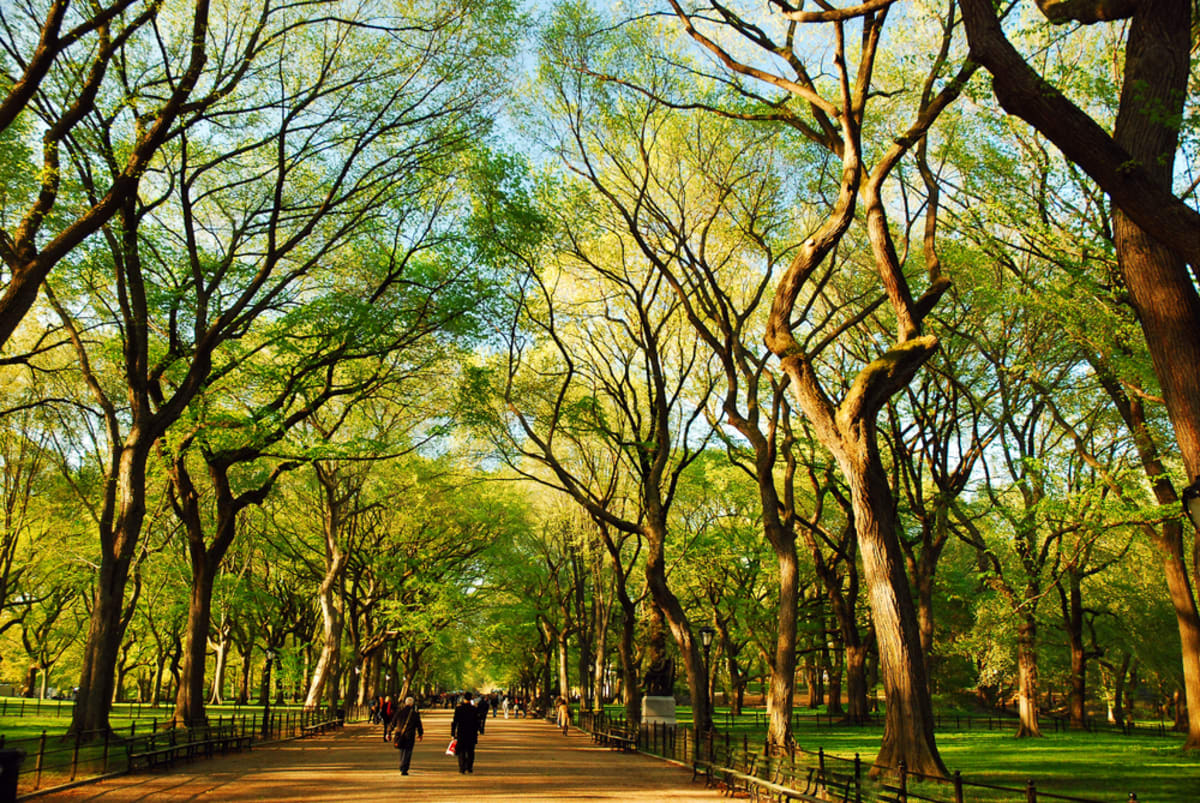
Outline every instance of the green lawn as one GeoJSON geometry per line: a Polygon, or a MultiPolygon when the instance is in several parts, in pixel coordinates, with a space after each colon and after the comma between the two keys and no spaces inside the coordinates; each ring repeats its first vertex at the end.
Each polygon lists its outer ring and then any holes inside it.
{"type": "MultiPolygon", "coordinates": [[[[1125,736],[1117,734],[1074,732],[1052,733],[1038,739],[1015,739],[1015,725],[1008,730],[941,730],[937,735],[938,747],[949,770],[961,772],[964,782],[1023,788],[1032,779],[1042,801],[1049,794],[1123,803],[1135,792],[1140,803],[1200,803],[1200,756],[1182,753],[1182,736],[1125,736]]],[[[867,764],[878,751],[882,729],[876,726],[861,727],[816,725],[803,718],[794,735],[799,747],[815,753],[820,747],[827,755],[853,759],[857,752],[867,764]]],[[[757,726],[752,715],[740,718],[731,730],[730,741],[762,745],[764,737],[761,714],[757,726]]],[[[1024,796],[967,788],[965,801],[1024,800],[1024,796]]],[[[952,801],[949,786],[929,796],[952,801]]],[[[690,725],[690,709],[679,708],[681,724],[690,725]]],[[[720,732],[726,709],[719,707],[714,715],[720,732]]],[[[619,715],[619,708],[609,710],[619,715]]]]}

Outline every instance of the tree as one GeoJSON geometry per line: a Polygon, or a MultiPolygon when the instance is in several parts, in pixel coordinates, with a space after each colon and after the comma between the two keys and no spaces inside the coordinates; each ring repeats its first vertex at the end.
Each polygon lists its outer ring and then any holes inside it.
{"type": "MultiPolygon", "coordinates": [[[[120,639],[119,611],[130,559],[138,542],[145,503],[143,475],[153,447],[204,389],[229,373],[264,342],[238,344],[260,317],[281,314],[332,277],[324,274],[356,237],[386,235],[401,243],[436,231],[437,211],[446,194],[429,189],[441,183],[432,167],[455,157],[479,129],[481,109],[471,84],[436,68],[436,59],[457,57],[477,46],[468,8],[413,20],[380,38],[373,18],[289,19],[289,31],[267,54],[279,64],[308,58],[310,70],[260,70],[205,116],[204,137],[184,132],[173,143],[151,197],[125,201],[118,215],[120,227],[106,227],[106,255],[95,254],[78,285],[100,297],[90,310],[117,309],[108,333],[120,333],[124,393],[133,401],[122,415],[89,350],[67,282],[46,291],[69,333],[106,428],[110,446],[108,511],[101,517],[102,571],[75,713],[75,728],[89,732],[105,726],[115,646],[120,639]],[[334,45],[308,48],[299,58],[293,48],[325,38],[334,45]]],[[[118,154],[104,136],[107,120],[95,120],[92,141],[82,141],[76,166],[87,193],[101,192],[85,154],[97,143],[110,171],[119,170],[118,154]]],[[[389,260],[374,297],[408,279],[405,258],[421,248],[376,248],[389,260]]],[[[504,21],[507,10],[499,8],[475,21],[482,25],[504,21]]]]}
{"type": "MultiPolygon", "coordinates": [[[[913,109],[903,112],[912,121],[907,129],[872,150],[867,113],[875,65],[888,12],[886,3],[806,13],[786,2],[772,3],[773,17],[761,25],[720,4],[688,10],[675,0],[669,3],[687,34],[725,69],[721,78],[743,94],[746,108],[716,109],[716,113],[739,119],[770,121],[791,128],[823,149],[840,164],[841,176],[835,200],[824,219],[795,250],[789,266],[777,281],[764,339],[789,379],[791,392],[818,440],[830,451],[847,481],[877,636],[887,703],[884,739],[873,772],[885,772],[903,761],[910,770],[937,777],[947,774],[935,745],[931,705],[917,621],[897,535],[892,492],[878,447],[877,416],[889,399],[906,386],[937,349],[938,339],[922,329],[926,317],[950,284],[936,252],[937,184],[928,180],[924,235],[926,291],[915,298],[890,230],[883,186],[901,160],[915,151],[920,169],[931,178],[923,148],[916,148],[977,67],[969,60],[952,69],[953,18],[937,23],[939,47],[929,64],[913,109]],[[836,401],[818,363],[822,350],[857,320],[853,317],[816,338],[798,331],[811,306],[800,294],[817,294],[834,271],[838,248],[852,224],[861,200],[872,261],[896,331],[893,343],[859,370],[852,383],[836,401]],[[826,26],[835,79],[819,77],[826,68],[805,63],[817,25],[826,26]],[[850,21],[862,29],[857,67],[852,69],[844,31],[850,21]],[[761,55],[766,65],[738,54],[740,47],[761,55]],[[806,120],[789,101],[793,99],[813,114],[806,120]]],[[[858,315],[872,315],[873,305],[858,315]]]]}
{"type": "Polygon", "coordinates": [[[74,4],[67,0],[10,4],[0,15],[0,50],[6,58],[5,74],[0,84],[0,132],[16,131],[36,137],[30,115],[36,117],[41,141],[40,162],[29,149],[29,174],[39,176],[36,191],[27,193],[25,210],[18,220],[5,220],[0,232],[0,255],[9,271],[0,302],[0,348],[4,347],[37,298],[38,289],[55,265],[108,222],[138,194],[144,174],[151,167],[161,147],[233,92],[252,65],[288,26],[290,21],[277,22],[286,6],[249,0],[245,8],[213,23],[209,0],[194,0],[191,12],[178,19],[164,18],[161,3],[127,0],[74,4]],[[64,184],[63,149],[73,161],[81,158],[77,136],[97,121],[114,158],[107,182],[94,181],[82,195],[64,184]]]}
{"type": "MultiPolygon", "coordinates": [[[[530,259],[525,291],[499,392],[507,411],[494,414],[494,436],[511,439],[508,450],[513,468],[535,480],[567,492],[592,515],[612,527],[644,538],[645,575],[651,598],[670,628],[685,665],[699,729],[706,720],[701,652],[685,611],[668,585],[665,548],[669,533],[669,513],[681,472],[697,456],[705,438],[693,435],[710,388],[699,347],[681,332],[678,307],[660,278],[642,262],[622,259],[620,233],[609,234],[600,222],[575,216],[559,203],[561,251],[555,262],[530,259]],[[636,512],[626,513],[610,506],[615,484],[610,476],[597,476],[586,462],[575,461],[578,440],[601,438],[619,455],[637,493],[636,512]],[[519,457],[546,468],[544,475],[519,464],[519,457]],[[540,338],[546,348],[526,348],[532,337],[540,338]]],[[[652,654],[651,665],[664,659],[652,654]]]]}

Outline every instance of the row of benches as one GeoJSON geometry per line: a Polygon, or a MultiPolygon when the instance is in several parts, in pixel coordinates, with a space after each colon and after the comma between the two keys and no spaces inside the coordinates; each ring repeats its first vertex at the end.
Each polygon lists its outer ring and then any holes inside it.
{"type": "Polygon", "coordinates": [[[695,760],[692,764],[694,782],[697,777],[703,777],[707,787],[721,787],[726,795],[744,794],[754,799],[764,796],[769,799],[822,803],[829,801],[852,801],[858,798],[858,785],[853,773],[820,772],[817,767],[807,767],[802,778],[796,771],[796,767],[788,760],[771,758],[755,753],[736,750],[722,760],[695,760]]]}
{"type": "Polygon", "coordinates": [[[129,768],[132,770],[144,765],[148,768],[167,766],[182,758],[189,760],[202,756],[211,757],[217,752],[224,753],[250,747],[253,738],[252,734],[238,733],[234,725],[215,727],[189,728],[172,728],[143,735],[129,740],[126,744],[129,768]]]}
{"type": "Polygon", "coordinates": [[[612,725],[592,731],[592,737],[593,741],[604,746],[619,749],[623,752],[636,752],[638,748],[638,736],[637,731],[620,726],[612,725]]]}

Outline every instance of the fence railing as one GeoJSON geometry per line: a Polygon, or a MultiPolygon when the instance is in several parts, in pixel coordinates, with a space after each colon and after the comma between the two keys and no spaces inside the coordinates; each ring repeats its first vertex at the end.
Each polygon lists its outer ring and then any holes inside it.
{"type": "MultiPolygon", "coordinates": [[[[107,731],[51,733],[45,730],[38,736],[9,739],[0,734],[0,749],[18,749],[25,754],[20,764],[17,787],[19,796],[92,778],[106,777],[129,771],[130,747],[148,735],[176,729],[182,742],[193,741],[198,732],[216,729],[249,738],[255,743],[293,739],[304,736],[310,726],[330,720],[332,716],[328,710],[281,710],[268,712],[265,719],[261,712],[211,717],[206,725],[193,728],[175,728],[170,716],[133,722],[127,727],[107,731]]],[[[344,712],[353,720],[363,717],[364,713],[356,706],[344,712]]]]}
{"type": "MultiPolygon", "coordinates": [[[[1017,717],[995,714],[939,714],[934,717],[936,731],[962,731],[981,730],[996,731],[1015,730],[1018,723],[1017,717]]],[[[1120,723],[1103,720],[1088,719],[1084,726],[1088,732],[1146,736],[1178,736],[1177,732],[1165,722],[1133,723],[1120,723]]],[[[884,727],[884,717],[878,714],[871,714],[861,721],[850,721],[845,714],[830,714],[822,712],[805,713],[795,712],[793,716],[793,725],[797,727],[807,724],[823,727],[844,727],[848,725],[867,727],[884,727]]],[[[756,726],[767,727],[767,713],[760,709],[747,709],[735,718],[729,711],[714,713],[714,721],[730,729],[737,722],[752,721],[756,726]]],[[[1062,717],[1039,717],[1039,728],[1046,733],[1068,732],[1072,730],[1069,719],[1062,717]]]]}
{"type": "MultiPolygon", "coordinates": [[[[772,752],[766,743],[752,742],[746,733],[735,739],[728,731],[712,730],[697,743],[691,729],[662,723],[643,724],[637,734],[638,750],[693,767],[697,774],[718,781],[733,791],[737,789],[770,799],[782,791],[798,796],[806,794],[841,803],[887,801],[937,803],[966,803],[1002,800],[1029,803],[1052,801],[1059,803],[1101,803],[1093,799],[1044,792],[1031,780],[1018,787],[968,781],[957,771],[948,779],[909,771],[905,766],[881,768],[877,778],[871,775],[876,767],[856,754],[853,758],[797,748],[785,753],[772,752]]],[[[592,733],[619,730],[628,732],[624,716],[582,711],[578,715],[579,728],[592,733]]],[[[1137,803],[1137,794],[1129,794],[1128,803],[1137,803]]]]}

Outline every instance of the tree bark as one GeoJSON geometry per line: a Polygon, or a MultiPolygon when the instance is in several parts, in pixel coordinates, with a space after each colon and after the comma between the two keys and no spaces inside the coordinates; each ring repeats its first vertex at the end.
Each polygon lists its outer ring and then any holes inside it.
{"type": "Polygon", "coordinates": [[[1037,737],[1042,735],[1039,728],[1038,675],[1036,657],[1036,620],[1031,616],[1026,616],[1018,627],[1018,697],[1019,723],[1017,737],[1037,737]]]}

